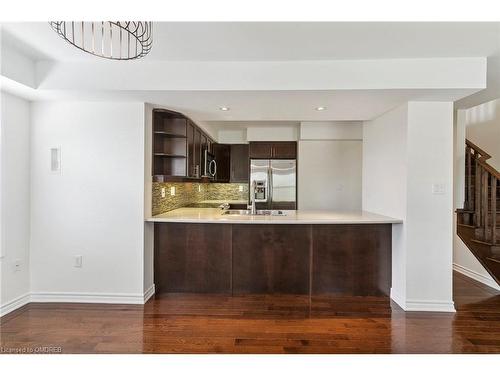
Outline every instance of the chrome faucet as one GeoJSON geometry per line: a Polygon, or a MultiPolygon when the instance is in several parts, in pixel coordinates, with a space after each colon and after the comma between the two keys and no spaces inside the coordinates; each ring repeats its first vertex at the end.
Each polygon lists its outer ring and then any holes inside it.
{"type": "Polygon", "coordinates": [[[224,203],[220,205],[219,206],[220,209],[226,211],[224,210],[228,210],[230,208],[230,204],[228,203],[224,203]]]}
{"type": "Polygon", "coordinates": [[[255,196],[256,188],[257,184],[255,180],[252,183],[252,185],[250,191],[250,204],[247,208],[250,210],[252,215],[256,215],[257,211],[256,210],[255,196]]]}

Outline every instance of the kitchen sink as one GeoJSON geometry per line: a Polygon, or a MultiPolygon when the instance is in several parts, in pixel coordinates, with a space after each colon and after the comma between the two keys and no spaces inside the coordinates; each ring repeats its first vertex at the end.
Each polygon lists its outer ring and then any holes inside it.
{"type": "MultiPolygon", "coordinates": [[[[279,210],[257,210],[255,215],[258,216],[286,216],[286,215],[285,211],[279,210]]],[[[226,215],[241,216],[245,215],[246,216],[255,216],[251,214],[251,210],[233,210],[229,209],[222,212],[222,215],[226,215]]]]}

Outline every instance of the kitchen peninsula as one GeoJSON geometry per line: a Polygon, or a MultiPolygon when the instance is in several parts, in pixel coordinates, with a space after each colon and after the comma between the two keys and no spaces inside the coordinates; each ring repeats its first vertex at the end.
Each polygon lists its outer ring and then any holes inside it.
{"type": "Polygon", "coordinates": [[[366,212],[349,212],[290,210],[279,216],[263,215],[226,215],[221,209],[207,208],[180,208],[163,214],[157,215],[148,220],[155,224],[155,285],[157,293],[174,292],[239,294],[270,293],[308,295],[378,296],[389,295],[391,284],[391,242],[392,224],[402,223],[399,220],[366,212]]]}

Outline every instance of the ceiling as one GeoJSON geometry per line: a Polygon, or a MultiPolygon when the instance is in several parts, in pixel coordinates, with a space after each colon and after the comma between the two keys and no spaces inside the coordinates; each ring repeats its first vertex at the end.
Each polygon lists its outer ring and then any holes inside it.
{"type": "MultiPolygon", "coordinates": [[[[447,57],[474,57],[491,56],[500,53],[500,23],[371,23],[279,22],[222,23],[208,22],[193,23],[175,22],[155,22],[154,27],[154,46],[147,60],[189,61],[265,61],[363,59],[447,57]]],[[[40,22],[21,23],[3,23],[7,38],[24,42],[27,51],[38,59],[51,59],[60,61],[93,59],[93,57],[76,49],[64,48],[64,42],[53,32],[48,23],[40,22]]]]}
{"type": "MultiPolygon", "coordinates": [[[[261,91],[171,91],[167,89],[151,91],[98,91],[86,92],[77,88],[63,92],[43,92],[43,98],[68,98],[141,100],[183,111],[197,119],[205,121],[314,120],[363,120],[372,118],[408,100],[456,100],[457,108],[465,108],[500,97],[500,23],[254,23],[203,23],[155,22],[154,27],[154,45],[150,55],[136,63],[188,61],[246,61],[251,62],[286,61],[351,60],[455,57],[488,57],[488,75],[487,88],[475,94],[463,90],[461,95],[421,90],[319,90],[261,91]],[[221,112],[218,108],[222,105],[230,105],[231,111],[221,112]],[[327,106],[327,111],[316,111],[315,106],[327,106]]],[[[99,59],[69,46],[52,31],[47,22],[3,23],[2,43],[13,46],[34,61],[77,62],[100,64],[99,59]]]]}

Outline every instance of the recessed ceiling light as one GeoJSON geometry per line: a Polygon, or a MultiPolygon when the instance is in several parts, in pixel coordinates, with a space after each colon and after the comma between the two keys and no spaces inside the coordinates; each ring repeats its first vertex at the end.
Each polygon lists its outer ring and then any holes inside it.
{"type": "Polygon", "coordinates": [[[315,108],[317,109],[315,110],[319,111],[322,111],[326,109],[326,107],[320,106],[315,108]]]}
{"type": "Polygon", "coordinates": [[[222,111],[228,111],[231,109],[228,107],[223,106],[223,107],[218,108],[222,111]]]}

